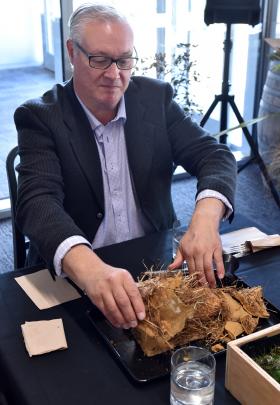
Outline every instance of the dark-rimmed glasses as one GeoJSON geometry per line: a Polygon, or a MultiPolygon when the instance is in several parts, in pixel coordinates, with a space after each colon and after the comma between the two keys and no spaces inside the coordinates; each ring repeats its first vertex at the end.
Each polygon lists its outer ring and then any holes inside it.
{"type": "Polygon", "coordinates": [[[74,41],[75,46],[88,58],[90,68],[105,70],[109,68],[113,63],[116,63],[116,66],[121,70],[129,70],[135,67],[137,63],[138,59],[138,57],[121,57],[117,59],[114,59],[108,56],[88,54],[84,48],[76,41],[74,41]]]}

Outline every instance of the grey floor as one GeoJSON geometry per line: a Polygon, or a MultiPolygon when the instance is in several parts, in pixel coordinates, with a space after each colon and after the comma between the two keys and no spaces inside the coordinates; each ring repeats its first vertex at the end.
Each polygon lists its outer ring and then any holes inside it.
{"type": "MultiPolygon", "coordinates": [[[[16,143],[16,134],[12,118],[14,109],[21,103],[27,99],[41,94],[53,85],[54,81],[53,76],[47,71],[40,68],[30,68],[26,69],[0,71],[0,114],[1,118],[0,129],[0,198],[7,195],[5,167],[5,161],[7,153],[16,143]]],[[[238,181],[236,197],[236,213],[240,213],[250,219],[258,223],[260,228],[271,233],[280,233],[280,211],[269,191],[264,183],[259,169],[257,165],[251,164],[238,175],[238,181]]],[[[196,190],[196,181],[192,178],[177,181],[173,183],[172,190],[173,201],[177,215],[183,224],[188,224],[194,207],[194,198],[196,190]]],[[[0,273],[13,270],[13,260],[12,229],[10,219],[0,220],[0,273]]]]}

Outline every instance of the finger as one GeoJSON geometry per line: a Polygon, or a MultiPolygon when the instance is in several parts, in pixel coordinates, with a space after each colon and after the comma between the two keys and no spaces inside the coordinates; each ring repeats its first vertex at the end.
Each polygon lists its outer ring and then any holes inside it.
{"type": "Polygon", "coordinates": [[[130,274],[128,274],[124,281],[124,288],[129,298],[137,318],[136,320],[136,325],[137,323],[137,319],[139,320],[143,320],[144,319],[146,315],[145,311],[145,307],[140,293],[138,288],[130,274]]]}
{"type": "Polygon", "coordinates": [[[204,271],[205,277],[208,283],[209,287],[214,288],[216,287],[216,282],[213,267],[213,259],[211,254],[209,254],[204,256],[204,271]]]}
{"type": "Polygon", "coordinates": [[[104,286],[102,291],[102,288],[98,288],[100,289],[95,288],[91,290],[89,288],[87,291],[88,296],[94,304],[99,309],[112,325],[116,327],[120,327],[124,322],[122,315],[118,313],[115,301],[112,294],[108,288],[104,289],[104,286]]]}
{"type": "Polygon", "coordinates": [[[123,286],[118,286],[114,291],[114,297],[119,310],[123,316],[124,322],[122,326],[125,330],[131,327],[136,327],[137,325],[137,319],[129,297],[126,291],[123,286]]]}
{"type": "Polygon", "coordinates": [[[183,262],[183,255],[180,249],[181,248],[178,248],[176,254],[176,255],[173,261],[168,267],[169,270],[172,270],[177,269],[181,267],[183,262]]]}
{"type": "Polygon", "coordinates": [[[208,283],[208,282],[205,275],[204,270],[204,263],[203,256],[200,255],[194,258],[195,268],[195,272],[198,273],[198,280],[201,285],[209,284],[208,283]]]}
{"type": "Polygon", "coordinates": [[[99,299],[92,300],[92,301],[96,306],[103,314],[111,324],[115,327],[120,328],[121,326],[122,325],[118,322],[114,322],[116,321],[112,318],[109,319],[108,316],[110,315],[107,315],[106,310],[102,297],[97,298],[99,299]]]}
{"type": "Polygon", "coordinates": [[[104,310],[102,311],[106,318],[116,327],[123,327],[126,323],[124,318],[121,312],[118,307],[116,302],[112,294],[112,293],[108,294],[104,294],[102,298],[103,300],[103,304],[104,310]]]}
{"type": "Polygon", "coordinates": [[[214,252],[213,256],[216,269],[218,278],[221,279],[223,279],[225,275],[225,270],[222,253],[221,249],[216,249],[214,252]]]}
{"type": "Polygon", "coordinates": [[[192,274],[196,272],[196,268],[194,259],[193,257],[189,257],[187,260],[189,274],[192,274]]]}

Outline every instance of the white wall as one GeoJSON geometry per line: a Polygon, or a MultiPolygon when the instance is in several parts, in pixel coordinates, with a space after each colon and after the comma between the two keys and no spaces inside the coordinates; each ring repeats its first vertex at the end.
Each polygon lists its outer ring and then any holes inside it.
{"type": "Polygon", "coordinates": [[[0,69],[14,68],[19,67],[33,66],[42,64],[43,59],[41,25],[41,19],[40,14],[43,13],[43,0],[10,0],[6,1],[1,1],[0,28],[0,69]]]}

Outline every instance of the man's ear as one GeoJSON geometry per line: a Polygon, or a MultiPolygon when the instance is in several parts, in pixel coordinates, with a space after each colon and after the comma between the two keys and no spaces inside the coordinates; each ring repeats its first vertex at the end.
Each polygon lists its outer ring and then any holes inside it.
{"type": "Polygon", "coordinates": [[[73,65],[73,61],[74,47],[73,41],[72,39],[68,39],[66,43],[69,59],[71,64],[73,65]]]}

